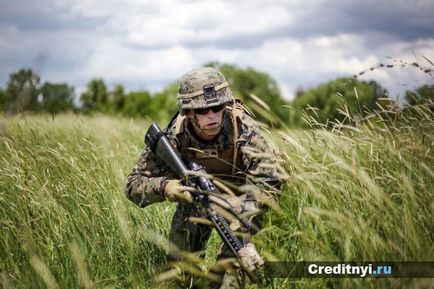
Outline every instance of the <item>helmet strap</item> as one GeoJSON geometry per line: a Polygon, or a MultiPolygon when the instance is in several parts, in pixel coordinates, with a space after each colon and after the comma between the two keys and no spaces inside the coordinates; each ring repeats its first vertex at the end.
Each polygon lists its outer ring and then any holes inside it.
{"type": "Polygon", "coordinates": [[[235,175],[236,165],[238,149],[237,147],[238,135],[238,129],[236,113],[236,102],[234,97],[233,99],[232,117],[233,131],[233,141],[234,147],[233,160],[232,175],[235,175]]]}

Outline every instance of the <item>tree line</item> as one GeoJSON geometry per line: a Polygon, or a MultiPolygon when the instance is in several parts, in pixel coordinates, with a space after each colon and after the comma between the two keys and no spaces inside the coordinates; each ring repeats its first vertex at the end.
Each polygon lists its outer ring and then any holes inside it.
{"type": "MultiPolygon", "coordinates": [[[[278,127],[284,125],[291,127],[301,127],[306,125],[305,117],[312,118],[320,123],[327,124],[331,121],[349,122],[349,115],[363,117],[367,112],[377,109],[382,105],[391,105],[395,102],[388,97],[388,93],[381,85],[374,81],[361,81],[352,77],[340,78],[321,84],[316,87],[305,90],[300,89],[296,91],[295,98],[291,101],[286,100],[279,89],[277,83],[270,75],[252,68],[240,68],[233,65],[214,62],[204,65],[216,67],[222,71],[226,78],[235,97],[240,98],[246,106],[255,116],[260,121],[278,127]]],[[[178,86],[176,82],[169,84],[162,90],[156,93],[151,93],[146,90],[139,90],[127,92],[121,84],[115,85],[112,89],[108,88],[103,79],[92,79],[88,82],[86,90],[79,95],[80,105],[74,105],[74,88],[66,83],[40,82],[40,76],[30,69],[22,69],[16,72],[11,73],[5,89],[0,89],[0,110],[10,114],[22,113],[27,111],[36,112],[49,112],[53,118],[58,112],[73,111],[77,113],[100,113],[120,115],[130,117],[144,117],[159,121],[167,121],[177,111],[176,96],[178,86]]],[[[406,92],[404,97],[408,105],[416,105],[424,103],[434,103],[434,85],[423,85],[413,90],[406,92]]]]}

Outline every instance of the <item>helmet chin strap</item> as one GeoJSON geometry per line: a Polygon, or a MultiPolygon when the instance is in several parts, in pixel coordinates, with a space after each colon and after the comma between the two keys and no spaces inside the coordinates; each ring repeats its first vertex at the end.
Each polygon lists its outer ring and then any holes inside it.
{"type": "Polygon", "coordinates": [[[210,130],[205,130],[200,128],[199,124],[194,116],[190,120],[192,123],[195,131],[197,135],[201,138],[205,140],[210,140],[212,139],[220,133],[222,126],[222,124],[221,124],[217,127],[210,130]],[[212,131],[211,133],[208,131],[212,131]]]}

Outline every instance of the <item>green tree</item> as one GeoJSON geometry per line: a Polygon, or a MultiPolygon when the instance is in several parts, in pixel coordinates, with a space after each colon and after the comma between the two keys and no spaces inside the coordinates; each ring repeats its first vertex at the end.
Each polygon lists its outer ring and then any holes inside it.
{"type": "Polygon", "coordinates": [[[10,74],[7,84],[6,94],[3,100],[4,105],[7,111],[11,113],[16,113],[28,110],[37,110],[39,106],[37,101],[38,93],[38,86],[40,81],[40,77],[30,69],[25,69],[23,68],[16,72],[10,74]]]}
{"type": "Polygon", "coordinates": [[[0,88],[0,111],[4,111],[6,107],[7,101],[7,95],[5,91],[4,90],[0,88]]]}
{"type": "Polygon", "coordinates": [[[161,122],[168,121],[170,120],[172,116],[176,113],[177,109],[177,104],[176,97],[178,89],[178,83],[172,83],[160,92],[156,93],[151,99],[149,107],[150,113],[151,111],[150,117],[161,122]]]}
{"type": "Polygon", "coordinates": [[[218,68],[223,74],[228,82],[235,97],[242,99],[244,104],[254,112],[258,120],[265,123],[271,123],[274,125],[279,125],[282,121],[286,123],[289,118],[288,102],[281,96],[281,93],[276,81],[269,75],[267,73],[261,72],[249,67],[245,69],[239,68],[233,65],[225,64],[220,64],[215,62],[204,65],[218,68]]]}
{"type": "Polygon", "coordinates": [[[87,86],[87,90],[81,94],[80,99],[82,102],[82,108],[84,112],[93,111],[98,111],[105,112],[109,111],[107,103],[108,98],[107,87],[102,79],[93,79],[89,81],[87,86]]]}
{"type": "MultiPolygon", "coordinates": [[[[143,117],[148,116],[153,113],[150,109],[151,97],[150,93],[146,91],[134,91],[136,92],[131,92],[127,95],[125,100],[125,104],[122,111],[123,115],[135,117],[143,117]]],[[[158,108],[161,109],[163,108],[158,108]]]]}
{"type": "Polygon", "coordinates": [[[430,85],[426,84],[421,86],[417,88],[413,91],[406,91],[405,95],[405,99],[409,105],[418,105],[426,103],[431,103],[432,106],[434,102],[434,85],[430,85]]]}
{"type": "Polygon", "coordinates": [[[115,84],[114,90],[109,94],[109,98],[108,98],[110,105],[110,106],[114,112],[121,112],[125,104],[126,98],[124,88],[121,84],[117,84],[116,86],[115,84]]]}
{"type": "Polygon", "coordinates": [[[50,113],[54,120],[54,115],[60,112],[68,110],[73,108],[73,100],[74,88],[69,86],[64,83],[58,83],[60,84],[55,83],[45,82],[43,86],[41,87],[40,92],[42,96],[42,104],[41,102],[42,109],[50,113]]]}
{"type": "Polygon", "coordinates": [[[364,115],[366,109],[372,110],[376,108],[376,103],[378,99],[387,97],[387,91],[374,81],[367,82],[355,80],[351,78],[339,78],[325,83],[301,93],[298,93],[292,104],[297,112],[294,116],[293,121],[299,125],[306,125],[302,120],[301,112],[303,111],[320,123],[326,124],[331,121],[349,122],[349,118],[344,114],[348,114],[353,118],[364,115]]]}

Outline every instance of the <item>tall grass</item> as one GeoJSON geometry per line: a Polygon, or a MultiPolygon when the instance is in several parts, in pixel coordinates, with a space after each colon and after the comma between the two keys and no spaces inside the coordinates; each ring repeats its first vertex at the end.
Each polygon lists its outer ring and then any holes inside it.
{"type": "MultiPolygon", "coordinates": [[[[52,121],[50,116],[39,116],[0,117],[0,279],[5,288],[155,288],[154,278],[157,269],[164,264],[165,242],[174,206],[168,203],[156,204],[141,210],[127,200],[123,192],[126,175],[132,167],[143,147],[142,140],[147,124],[137,120],[117,119],[112,117],[63,115],[52,121]]],[[[282,171],[287,186],[280,200],[280,209],[269,211],[264,228],[253,240],[266,258],[282,260],[341,260],[364,261],[433,260],[434,163],[432,154],[434,137],[433,113],[422,106],[408,118],[390,113],[396,121],[382,114],[364,121],[357,127],[341,126],[333,130],[318,128],[310,130],[284,130],[272,133],[283,156],[282,171]]],[[[276,288],[347,288],[420,287],[433,284],[430,279],[305,279],[293,280],[274,280],[276,288]]],[[[218,240],[214,235],[209,253],[212,257],[218,240]]]]}
{"type": "MultiPolygon", "coordinates": [[[[257,240],[265,240],[264,247],[279,259],[315,261],[428,261],[434,260],[434,160],[432,151],[434,142],[434,113],[424,105],[407,111],[403,116],[400,111],[382,111],[368,117],[356,127],[337,124],[333,130],[326,130],[313,119],[309,119],[312,130],[280,132],[279,147],[284,148],[284,162],[288,169],[288,188],[281,200],[282,211],[270,215],[270,228],[262,232],[257,240]]],[[[432,280],[412,279],[359,279],[311,280],[286,281],[285,284],[295,283],[298,288],[392,288],[425,288],[433,285],[432,280]]]]}
{"type": "Polygon", "coordinates": [[[126,174],[131,168],[143,146],[141,141],[145,124],[139,122],[105,117],[80,117],[72,115],[65,115],[52,120],[47,116],[18,117],[13,119],[3,119],[0,140],[0,211],[1,218],[0,267],[4,278],[16,288],[77,288],[81,285],[93,284],[98,288],[114,288],[141,287],[149,285],[154,266],[163,259],[164,253],[160,248],[146,241],[146,230],[165,234],[169,226],[168,220],[172,209],[168,204],[157,205],[143,212],[133,205],[123,196],[126,174]]]}

